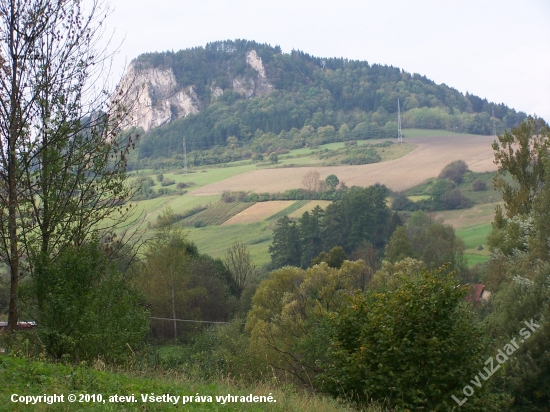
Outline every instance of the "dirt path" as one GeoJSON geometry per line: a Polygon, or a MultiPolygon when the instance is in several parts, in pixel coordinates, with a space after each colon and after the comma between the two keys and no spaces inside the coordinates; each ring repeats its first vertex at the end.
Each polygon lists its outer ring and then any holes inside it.
{"type": "Polygon", "coordinates": [[[300,188],[302,177],[310,170],[318,171],[322,180],[331,174],[335,174],[350,187],[355,185],[364,187],[377,183],[384,184],[393,190],[401,191],[421,183],[429,178],[436,177],[444,166],[455,160],[464,160],[472,171],[481,172],[497,170],[493,162],[494,157],[491,143],[496,139],[492,136],[458,136],[432,137],[414,138],[409,141],[419,147],[406,155],[396,160],[367,165],[303,168],[284,168],[256,170],[237,175],[216,183],[204,186],[194,191],[192,195],[219,195],[225,190],[233,191],[280,192],[294,188],[300,188]]]}

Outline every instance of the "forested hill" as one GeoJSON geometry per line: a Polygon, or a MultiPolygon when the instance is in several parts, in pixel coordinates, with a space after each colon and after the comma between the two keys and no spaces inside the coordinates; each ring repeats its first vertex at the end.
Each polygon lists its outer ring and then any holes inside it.
{"type": "Polygon", "coordinates": [[[272,143],[256,145],[255,151],[265,151],[277,146],[299,146],[307,143],[397,136],[397,104],[400,100],[403,127],[442,129],[478,134],[491,134],[495,126],[497,133],[519,123],[527,116],[502,104],[495,104],[470,93],[464,94],[444,84],[438,85],[420,74],[410,74],[396,67],[340,58],[319,58],[300,51],[293,51],[289,54],[282,53],[280,47],[244,40],[211,42],[205,46],[173,52],[143,54],[132,62],[132,68],[141,72],[148,87],[145,102],[155,111],[141,127],[147,132],[139,151],[140,158],[163,156],[182,151],[181,138],[186,135],[188,150],[203,149],[215,146],[251,144],[255,141],[272,143]],[[165,78],[165,83],[159,84],[159,78],[165,78]]]}

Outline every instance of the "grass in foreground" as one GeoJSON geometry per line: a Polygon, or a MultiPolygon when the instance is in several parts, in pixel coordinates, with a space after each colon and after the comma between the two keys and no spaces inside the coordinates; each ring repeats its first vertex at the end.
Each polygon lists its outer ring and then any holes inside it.
{"type": "MultiPolygon", "coordinates": [[[[211,383],[200,383],[192,382],[177,374],[165,371],[147,372],[114,372],[106,370],[98,370],[82,365],[72,366],[0,355],[0,411],[128,411],[132,410],[149,411],[171,411],[175,410],[196,411],[294,411],[314,412],[353,411],[350,407],[341,404],[330,398],[299,392],[290,388],[279,388],[263,384],[250,387],[240,387],[229,382],[211,383]],[[64,395],[64,403],[49,404],[42,402],[32,405],[11,401],[12,393],[21,396],[64,395]],[[221,399],[216,402],[216,396],[227,396],[228,394],[240,396],[271,396],[276,402],[269,403],[235,402],[222,404],[221,399]],[[142,402],[142,395],[162,396],[163,395],[180,396],[176,405],[168,402],[142,402]],[[127,397],[124,402],[115,402],[114,395],[127,397]],[[183,396],[193,397],[193,401],[183,405],[183,396]],[[76,400],[73,404],[67,400],[70,394],[76,395],[76,400]],[[203,397],[204,402],[195,402],[196,394],[203,397]],[[79,402],[79,398],[86,399],[86,393],[90,402],[79,402]],[[96,394],[95,403],[90,396],[96,394]],[[98,401],[98,394],[102,394],[102,399],[98,401]],[[208,396],[213,399],[210,403],[208,396]]],[[[382,410],[368,409],[373,412],[382,410]]]]}

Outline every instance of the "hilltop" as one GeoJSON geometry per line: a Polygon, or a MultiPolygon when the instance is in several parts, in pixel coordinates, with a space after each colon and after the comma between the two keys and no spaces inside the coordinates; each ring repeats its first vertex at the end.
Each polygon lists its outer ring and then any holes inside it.
{"type": "Polygon", "coordinates": [[[132,80],[139,93],[134,110],[134,126],[146,134],[139,145],[137,159],[144,161],[183,153],[182,136],[186,136],[187,152],[222,147],[227,151],[225,160],[196,155],[189,160],[195,165],[217,163],[235,158],[245,158],[283,148],[290,149],[339,141],[394,137],[397,133],[397,102],[400,102],[403,128],[441,129],[462,133],[489,135],[513,127],[527,116],[503,104],[492,103],[473,94],[464,94],[444,84],[439,85],[419,74],[412,74],[396,67],[340,58],[320,58],[296,50],[283,54],[280,47],[243,40],[213,42],[201,47],[177,51],[145,53],[133,60],[121,84],[129,85],[132,80]]]}

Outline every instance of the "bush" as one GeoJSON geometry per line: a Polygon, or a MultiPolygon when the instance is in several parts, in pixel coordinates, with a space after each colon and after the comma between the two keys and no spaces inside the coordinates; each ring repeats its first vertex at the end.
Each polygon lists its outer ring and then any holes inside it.
{"type": "Polygon", "coordinates": [[[444,209],[457,209],[464,208],[469,206],[471,202],[465,197],[459,189],[454,189],[444,195],[440,200],[440,202],[444,209]]]}
{"type": "Polygon", "coordinates": [[[225,190],[222,194],[222,201],[225,203],[231,203],[235,201],[235,196],[233,193],[226,191],[225,190]]]}
{"type": "Polygon", "coordinates": [[[171,179],[163,179],[163,181],[161,181],[161,186],[169,186],[175,184],[175,181],[171,179]]]}
{"type": "MultiPolygon", "coordinates": [[[[347,397],[364,404],[371,400],[388,402],[392,410],[412,410],[447,411],[457,406],[451,396],[461,394],[466,381],[477,373],[478,362],[483,350],[482,331],[475,324],[473,313],[463,305],[466,290],[457,286],[452,273],[447,275],[435,270],[411,278],[395,274],[397,285],[396,290],[389,290],[368,288],[366,294],[358,294],[336,313],[326,315],[330,323],[327,339],[330,343],[328,354],[330,361],[325,365],[325,372],[319,379],[327,390],[333,394],[347,397]]],[[[475,410],[475,402],[484,400],[482,395],[469,399],[462,409],[475,410]]]]}
{"type": "Polygon", "coordinates": [[[72,361],[93,360],[99,357],[112,362],[120,362],[142,345],[148,330],[148,313],[144,308],[144,299],[130,284],[126,278],[111,265],[97,243],[91,243],[77,247],[69,247],[60,253],[54,261],[50,261],[46,258],[35,260],[36,271],[33,275],[30,300],[34,305],[28,309],[34,316],[39,326],[38,333],[49,354],[58,359],[65,357],[72,361]]]}
{"type": "Polygon", "coordinates": [[[198,219],[193,223],[193,227],[195,228],[199,228],[207,226],[206,225],[202,220],[198,219]]]}
{"type": "Polygon", "coordinates": [[[473,190],[476,191],[483,191],[487,190],[487,185],[484,181],[477,179],[473,184],[473,190]]]}
{"type": "Polygon", "coordinates": [[[398,192],[395,196],[392,202],[392,209],[394,210],[401,211],[406,210],[410,211],[414,211],[418,209],[418,205],[417,205],[412,201],[408,198],[406,194],[402,192],[398,192]]]}
{"type": "Polygon", "coordinates": [[[445,166],[438,177],[440,179],[449,179],[458,184],[462,183],[463,175],[469,170],[466,163],[462,160],[457,160],[445,166]]]}

